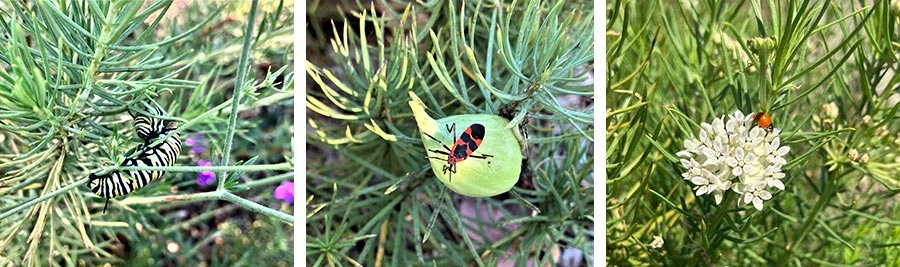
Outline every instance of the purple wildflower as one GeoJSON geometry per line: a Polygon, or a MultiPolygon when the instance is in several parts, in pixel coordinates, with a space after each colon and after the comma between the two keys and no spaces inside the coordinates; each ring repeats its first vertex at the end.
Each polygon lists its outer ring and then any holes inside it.
{"type": "MultiPolygon", "coordinates": [[[[214,172],[210,171],[202,171],[198,173],[197,184],[201,186],[207,186],[216,182],[216,176],[214,172]]],[[[203,167],[207,167],[212,166],[212,162],[205,160],[203,160],[202,159],[198,161],[198,166],[203,167]]]]}
{"type": "Polygon", "coordinates": [[[289,204],[293,205],[294,199],[294,182],[286,182],[276,188],[273,194],[276,199],[282,200],[289,204]]]}
{"type": "Polygon", "coordinates": [[[201,146],[193,146],[190,151],[191,153],[197,155],[195,154],[200,154],[204,152],[205,151],[205,147],[201,146]]]}
{"type": "Polygon", "coordinates": [[[191,134],[185,139],[184,144],[186,146],[191,147],[190,153],[194,154],[200,154],[204,152],[207,144],[205,134],[191,134]]]}

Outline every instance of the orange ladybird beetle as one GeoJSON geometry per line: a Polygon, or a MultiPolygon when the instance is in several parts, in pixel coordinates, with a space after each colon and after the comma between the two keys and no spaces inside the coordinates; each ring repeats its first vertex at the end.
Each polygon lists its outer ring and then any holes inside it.
{"type": "Polygon", "coordinates": [[[763,112],[759,112],[754,115],[754,120],[757,124],[760,127],[764,129],[768,132],[771,132],[773,129],[772,120],[770,116],[767,113],[763,112]]]}

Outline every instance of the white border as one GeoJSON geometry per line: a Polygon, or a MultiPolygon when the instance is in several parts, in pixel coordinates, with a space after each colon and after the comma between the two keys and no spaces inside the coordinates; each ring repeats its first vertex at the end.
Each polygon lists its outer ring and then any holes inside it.
{"type": "Polygon", "coordinates": [[[606,36],[605,32],[607,20],[606,15],[606,1],[594,1],[594,10],[595,18],[594,31],[595,41],[594,52],[595,66],[594,70],[595,76],[595,85],[594,120],[595,124],[594,139],[595,170],[594,191],[594,227],[595,231],[594,258],[594,266],[607,266],[605,251],[606,251],[606,181],[607,177],[606,170],[606,107],[607,66],[606,57],[606,36]]]}
{"type": "Polygon", "coordinates": [[[294,62],[294,87],[294,147],[294,188],[294,212],[295,216],[294,231],[294,266],[307,266],[305,254],[306,234],[306,178],[306,127],[304,122],[306,118],[306,104],[305,100],[306,92],[305,60],[306,56],[306,2],[298,5],[295,1],[294,8],[294,51],[295,55],[294,62]],[[304,75],[297,75],[298,71],[304,75]],[[297,98],[302,95],[302,99],[297,98]]]}

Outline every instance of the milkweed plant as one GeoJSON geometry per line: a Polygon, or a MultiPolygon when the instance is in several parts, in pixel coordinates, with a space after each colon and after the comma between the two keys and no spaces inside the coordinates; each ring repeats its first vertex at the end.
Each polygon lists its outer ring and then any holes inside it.
{"type": "Polygon", "coordinates": [[[784,1],[607,1],[607,110],[606,265],[615,266],[897,266],[900,262],[900,207],[896,201],[900,195],[900,81],[897,77],[900,10],[900,0],[857,2],[788,0],[784,1]]]}
{"type": "Polygon", "coordinates": [[[308,111],[306,206],[307,212],[306,260],[309,265],[423,266],[581,266],[593,260],[593,157],[593,7],[591,1],[496,1],[468,0],[438,2],[376,1],[371,5],[308,5],[307,72],[309,80],[306,99],[308,111]]]}
{"type": "Polygon", "coordinates": [[[265,262],[267,266],[291,266],[293,262],[293,190],[284,187],[293,185],[293,39],[293,1],[211,1],[200,4],[189,1],[114,1],[0,0],[0,226],[0,266],[168,266],[218,265],[241,266],[265,262]],[[92,192],[88,182],[94,175],[112,183],[102,183],[119,196],[107,199],[92,192]],[[134,173],[155,176],[155,180],[138,188],[116,188],[137,181],[134,173]],[[146,108],[162,111],[149,114],[135,115],[146,108]],[[164,150],[154,142],[167,144],[164,150]]]}

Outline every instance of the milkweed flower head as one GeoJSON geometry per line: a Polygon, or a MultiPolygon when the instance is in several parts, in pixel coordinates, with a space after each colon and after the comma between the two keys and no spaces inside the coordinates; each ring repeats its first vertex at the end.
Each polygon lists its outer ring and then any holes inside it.
{"type": "Polygon", "coordinates": [[[781,146],[779,135],[781,130],[777,128],[769,132],[755,124],[752,113],[746,115],[738,110],[727,117],[715,118],[712,123],[702,123],[698,138],[684,140],[684,150],[676,153],[683,167],[687,169],[682,175],[683,179],[691,183],[696,196],[713,195],[716,204],[720,204],[726,192],[731,191],[740,195],[739,205],[751,204],[758,210],[762,210],[764,201],[771,199],[773,191],[785,189],[782,168],[787,162],[784,157],[791,149],[786,146],[781,146]]]}

